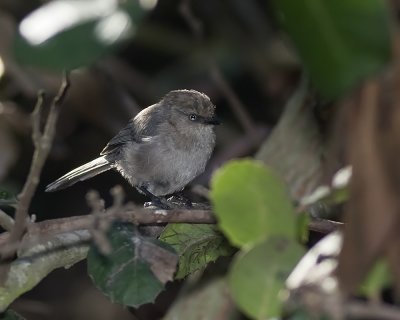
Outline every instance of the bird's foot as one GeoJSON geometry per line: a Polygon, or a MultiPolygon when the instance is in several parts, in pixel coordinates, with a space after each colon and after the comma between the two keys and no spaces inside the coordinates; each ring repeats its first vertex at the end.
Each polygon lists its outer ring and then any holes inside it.
{"type": "Polygon", "coordinates": [[[158,199],[152,199],[152,201],[144,203],[144,207],[147,208],[155,207],[161,209],[168,210],[172,208],[167,204],[165,200],[163,202],[161,199],[157,198],[158,199]]]}
{"type": "Polygon", "coordinates": [[[174,195],[173,195],[169,198],[166,200],[169,202],[179,206],[183,206],[189,208],[193,207],[193,204],[191,200],[185,197],[181,194],[176,194],[174,195]]]}
{"type": "Polygon", "coordinates": [[[144,205],[145,208],[155,207],[167,210],[172,208],[168,205],[168,204],[165,198],[156,196],[147,190],[147,188],[142,186],[143,187],[139,187],[138,190],[147,196],[151,198],[151,202],[145,202],[144,205]]]}

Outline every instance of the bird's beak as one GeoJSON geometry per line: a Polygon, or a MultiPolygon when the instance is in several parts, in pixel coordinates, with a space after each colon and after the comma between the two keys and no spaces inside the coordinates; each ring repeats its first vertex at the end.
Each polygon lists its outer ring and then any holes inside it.
{"type": "Polygon", "coordinates": [[[218,117],[215,116],[210,118],[205,118],[204,121],[205,124],[214,125],[220,125],[221,123],[221,122],[218,117]]]}

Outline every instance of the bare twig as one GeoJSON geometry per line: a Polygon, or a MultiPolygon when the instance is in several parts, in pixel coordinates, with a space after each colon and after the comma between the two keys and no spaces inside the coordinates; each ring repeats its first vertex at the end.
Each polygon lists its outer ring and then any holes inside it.
{"type": "Polygon", "coordinates": [[[379,304],[354,301],[350,301],[347,306],[347,318],[357,320],[355,319],[370,320],[376,319],[385,320],[396,320],[400,319],[400,309],[397,307],[385,304],[379,304]]]}
{"type": "Polygon", "coordinates": [[[123,204],[125,197],[125,195],[123,189],[120,185],[117,185],[111,189],[110,192],[113,198],[113,207],[117,209],[121,208],[123,204]]]}
{"type": "Polygon", "coordinates": [[[323,234],[327,234],[332,232],[335,231],[343,226],[343,223],[338,222],[330,220],[322,219],[315,219],[310,221],[309,226],[308,226],[310,231],[313,231],[318,232],[323,234]]]}
{"type": "MultiPolygon", "coordinates": [[[[156,225],[170,223],[214,224],[216,220],[211,210],[198,210],[176,209],[168,210],[154,209],[156,210],[141,208],[129,202],[118,210],[113,207],[111,207],[101,214],[98,218],[101,223],[111,224],[114,221],[133,223],[139,225],[156,225]]],[[[93,215],[87,215],[85,216],[72,216],[67,218],[63,218],[47,220],[30,224],[27,231],[26,238],[30,239],[24,246],[30,246],[45,241],[59,234],[71,232],[79,230],[90,230],[93,226],[93,215]]],[[[311,221],[309,225],[309,229],[317,232],[328,233],[337,230],[342,224],[331,221],[320,219],[319,220],[311,221]]],[[[7,242],[10,235],[8,232],[0,234],[0,246],[7,242]]],[[[20,242],[18,246],[14,246],[13,250],[20,249],[22,244],[20,242]]]]}
{"type": "Polygon", "coordinates": [[[326,292],[323,288],[305,284],[304,286],[291,293],[293,301],[289,301],[289,305],[291,304],[297,308],[305,308],[312,319],[318,319],[322,317],[327,317],[330,319],[336,319],[340,320],[345,319],[373,320],[377,319],[382,320],[396,320],[400,319],[400,309],[396,306],[383,303],[374,303],[370,301],[365,301],[355,300],[351,298],[347,298],[337,291],[330,291],[326,292]]]}
{"type": "Polygon", "coordinates": [[[112,248],[107,238],[107,232],[111,224],[111,222],[101,218],[105,211],[104,204],[104,200],[100,198],[98,191],[91,190],[86,196],[87,201],[92,210],[92,214],[91,216],[93,221],[92,225],[89,229],[93,240],[97,247],[99,248],[100,252],[106,255],[110,253],[112,248]]]}
{"type": "Polygon", "coordinates": [[[6,213],[2,210],[0,208],[0,226],[4,229],[8,231],[10,231],[12,228],[14,224],[14,219],[11,217],[6,213]]]}
{"type": "MultiPolygon", "coordinates": [[[[180,209],[166,210],[159,210],[145,209],[129,203],[121,207],[117,212],[114,206],[109,208],[103,213],[97,217],[97,224],[110,224],[114,221],[127,222],[139,225],[154,225],[172,223],[214,224],[216,221],[211,211],[207,210],[184,210],[180,209]]],[[[56,236],[62,234],[82,230],[92,230],[94,223],[93,215],[88,215],[84,216],[74,216],[66,218],[55,219],[29,224],[24,240],[13,244],[12,251],[20,250],[24,251],[31,246],[47,241],[56,236]]],[[[5,232],[0,235],[0,247],[7,243],[11,233],[5,232]]]]}
{"type": "MultiPolygon", "coordinates": [[[[60,105],[64,99],[70,84],[69,79],[67,74],[64,75],[62,84],[57,95],[53,100],[43,133],[40,132],[40,112],[43,101],[43,92],[38,93],[38,101],[32,114],[33,126],[33,131],[32,136],[35,147],[33,158],[27,179],[22,191],[18,197],[18,203],[15,215],[15,224],[11,230],[7,243],[1,249],[1,256],[4,261],[13,258],[15,252],[13,244],[19,242],[26,230],[29,216],[28,211],[31,201],[37,187],[42,169],[48,155],[55,132],[56,124],[60,109],[60,105]]],[[[8,267],[0,269],[0,282],[4,282],[8,272],[8,267]]]]}
{"type": "Polygon", "coordinates": [[[191,188],[191,192],[199,196],[204,198],[205,199],[210,199],[210,190],[204,186],[200,184],[196,184],[191,188]]]}
{"type": "Polygon", "coordinates": [[[86,195],[86,200],[88,205],[92,210],[92,214],[96,214],[101,213],[105,211],[105,204],[104,200],[100,198],[100,196],[98,192],[94,190],[90,190],[86,195]]]}
{"type": "Polygon", "coordinates": [[[41,112],[45,94],[42,90],[38,92],[38,94],[37,101],[34,110],[31,115],[32,129],[32,138],[35,148],[40,148],[39,143],[40,145],[41,133],[40,125],[41,123],[41,112]]]}
{"type": "MultiPolygon", "coordinates": [[[[250,115],[246,110],[247,109],[232,89],[218,67],[215,61],[212,57],[208,57],[209,63],[209,73],[211,78],[215,83],[225,97],[228,102],[230,107],[246,133],[252,133],[256,127],[250,115]]],[[[182,16],[199,42],[203,41],[204,37],[203,24],[193,13],[190,4],[190,0],[182,0],[179,9],[182,16]]]]}
{"type": "Polygon", "coordinates": [[[228,82],[223,75],[218,67],[215,62],[211,62],[209,69],[210,76],[225,97],[228,102],[230,107],[235,115],[237,119],[246,133],[252,133],[256,128],[256,126],[250,115],[246,110],[246,108],[231,87],[228,82]]]}
{"type": "MultiPolygon", "coordinates": [[[[117,220],[123,222],[128,222],[136,224],[154,224],[177,223],[211,224],[217,223],[214,217],[210,210],[184,210],[180,209],[166,210],[154,210],[142,208],[129,203],[122,207],[120,211],[115,211],[112,207],[103,214],[101,215],[101,219],[113,221],[117,220]]],[[[92,217],[88,216],[77,216],[73,217],[49,220],[30,225],[29,229],[29,233],[38,235],[41,234],[55,234],[77,230],[86,229],[90,228],[92,221],[92,217]]]]}
{"type": "Polygon", "coordinates": [[[190,2],[192,0],[182,0],[179,7],[179,10],[182,16],[191,29],[193,33],[198,40],[202,40],[203,38],[203,25],[201,21],[197,18],[194,15],[191,9],[190,2]]]}

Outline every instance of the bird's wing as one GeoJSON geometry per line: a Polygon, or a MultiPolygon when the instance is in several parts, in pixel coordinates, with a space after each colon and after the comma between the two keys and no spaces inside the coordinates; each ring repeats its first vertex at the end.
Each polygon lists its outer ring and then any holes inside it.
{"type": "Polygon", "coordinates": [[[158,126],[162,120],[162,119],[156,111],[153,106],[143,110],[122,129],[117,135],[112,138],[101,152],[100,155],[105,155],[113,153],[118,151],[120,147],[127,143],[132,142],[139,144],[145,143],[150,141],[152,137],[156,136],[158,133],[158,126]]]}
{"type": "Polygon", "coordinates": [[[101,152],[100,155],[106,155],[114,152],[121,147],[121,146],[130,141],[135,141],[135,133],[133,129],[132,122],[133,121],[130,121],[127,126],[126,126],[116,135],[110,140],[101,152]]]}

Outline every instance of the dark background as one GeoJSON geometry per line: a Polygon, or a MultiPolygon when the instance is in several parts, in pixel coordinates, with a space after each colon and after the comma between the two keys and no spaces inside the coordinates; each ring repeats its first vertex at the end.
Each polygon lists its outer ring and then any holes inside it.
{"type": "MultiPolygon", "coordinates": [[[[111,55],[105,56],[90,67],[73,71],[71,75],[72,85],[62,109],[55,140],[30,210],[40,220],[90,213],[84,196],[89,189],[98,190],[108,205],[112,204],[109,189],[118,183],[123,186],[128,200],[141,203],[145,200],[115,172],[109,172],[56,193],[44,193],[45,186],[68,171],[96,157],[107,142],[141,109],[157,101],[171,89],[195,89],[206,93],[217,107],[217,112],[224,125],[217,127],[217,147],[205,173],[194,182],[207,185],[212,172],[230,158],[249,156],[255,152],[277,120],[285,103],[298,84],[301,72],[296,56],[285,40],[285,36],[277,26],[269,1],[242,0],[226,1],[197,1],[190,1],[191,12],[201,24],[201,36],[196,35],[180,11],[181,1],[160,1],[139,26],[134,37],[111,55]],[[242,117],[234,108],[234,101],[239,102],[250,120],[250,128],[244,125],[242,117]]],[[[33,150],[29,115],[35,105],[37,89],[45,89],[48,103],[56,93],[61,79],[59,74],[19,65],[13,57],[12,48],[17,23],[43,2],[27,0],[0,1],[0,56],[6,69],[0,80],[0,187],[10,198],[21,189],[28,172],[33,150]]],[[[114,305],[93,286],[85,272],[85,264],[81,263],[68,270],[57,270],[44,279],[36,288],[16,301],[12,308],[31,319],[132,319],[132,314],[118,305],[114,305]]],[[[5,208],[11,214],[13,209],[5,208]]],[[[69,50],[81,50],[77,47],[69,50]]]]}

